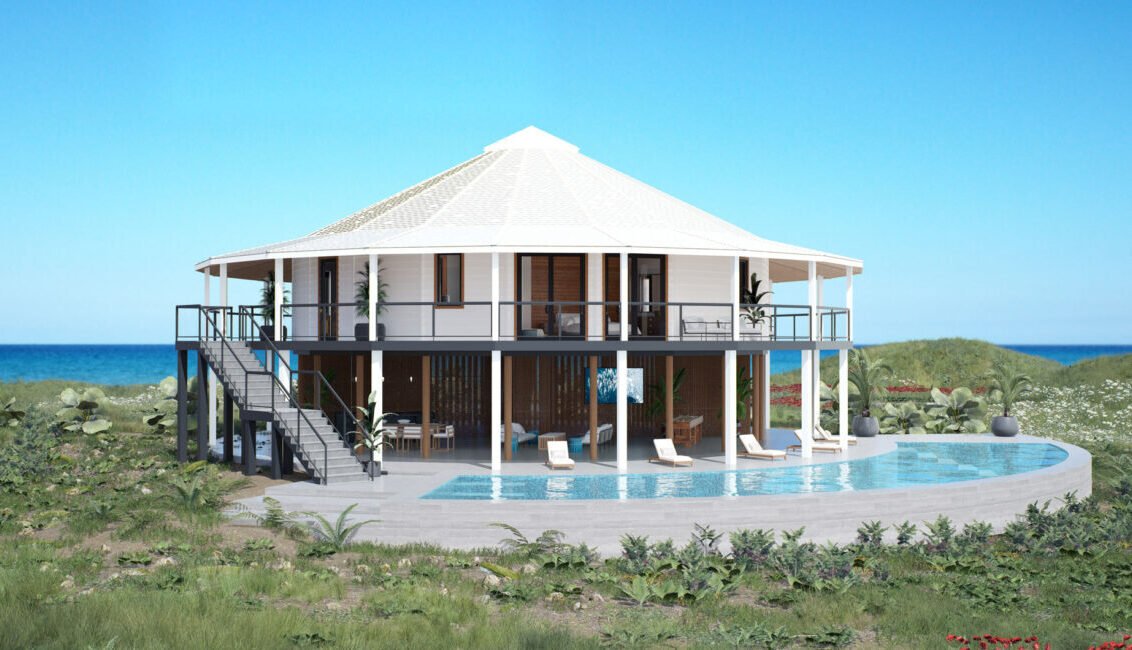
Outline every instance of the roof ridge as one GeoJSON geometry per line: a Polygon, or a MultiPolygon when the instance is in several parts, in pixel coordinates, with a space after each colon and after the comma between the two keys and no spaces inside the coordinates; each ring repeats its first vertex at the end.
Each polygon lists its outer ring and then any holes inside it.
{"type": "Polygon", "coordinates": [[[395,241],[401,237],[407,236],[414,231],[427,226],[443,214],[447,214],[451,205],[463,194],[483,179],[487,173],[503,156],[504,152],[499,151],[477,155],[477,159],[490,155],[490,158],[482,169],[462,187],[455,192],[444,204],[441,208],[435,211],[427,218],[400,234],[390,237],[388,241],[395,241]]]}
{"type": "MultiPolygon", "coordinates": [[[[611,239],[620,242],[619,238],[603,228],[588,209],[583,201],[579,200],[578,196],[573,187],[568,184],[562,183],[569,193],[575,200],[582,212],[586,215],[589,225],[596,230],[607,236],[611,239]]],[[[558,165],[553,156],[547,156],[555,172],[561,180],[564,178],[558,165]]],[[[585,173],[590,175],[596,177],[592,172],[586,169],[576,160],[571,157],[571,162],[585,173]]],[[[579,154],[579,157],[586,158],[584,155],[579,154]]]]}

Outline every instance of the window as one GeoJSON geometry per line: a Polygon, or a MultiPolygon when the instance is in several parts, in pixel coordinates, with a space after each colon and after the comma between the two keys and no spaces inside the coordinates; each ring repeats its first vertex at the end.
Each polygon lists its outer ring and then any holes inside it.
{"type": "Polygon", "coordinates": [[[435,259],[435,302],[442,305],[449,305],[458,306],[462,304],[464,299],[463,292],[463,254],[436,254],[435,259]]]}

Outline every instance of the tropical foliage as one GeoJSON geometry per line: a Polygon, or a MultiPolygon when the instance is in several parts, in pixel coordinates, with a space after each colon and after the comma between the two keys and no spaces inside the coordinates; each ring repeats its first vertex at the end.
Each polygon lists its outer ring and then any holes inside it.
{"type": "Polygon", "coordinates": [[[56,412],[56,418],[58,429],[69,432],[82,432],[88,434],[95,434],[104,432],[112,428],[112,423],[99,412],[106,400],[106,395],[101,389],[92,387],[85,389],[81,392],[71,388],[66,389],[58,396],[64,407],[56,412]]]}
{"type": "MultiPolygon", "coordinates": [[[[276,281],[274,271],[269,271],[262,282],[260,298],[260,314],[265,325],[273,325],[275,313],[274,307],[275,301],[275,283],[276,281]]],[[[282,291],[282,305],[288,305],[290,302],[290,291],[285,286],[282,291]]]]}
{"type": "MultiPolygon", "coordinates": [[[[370,269],[369,262],[365,262],[363,270],[358,272],[359,279],[355,283],[355,299],[357,316],[369,317],[370,291],[370,269]]],[[[377,315],[381,315],[385,309],[384,304],[387,299],[388,284],[383,280],[384,274],[384,269],[378,266],[378,291],[376,299],[377,303],[376,310],[377,315]]]]}
{"type": "Polygon", "coordinates": [[[868,350],[863,348],[851,351],[849,357],[848,379],[855,390],[856,404],[855,412],[863,416],[870,417],[873,399],[884,392],[885,380],[892,374],[892,369],[881,359],[873,359],[868,350]]]}
{"type": "Polygon", "coordinates": [[[939,433],[981,433],[987,430],[986,423],[987,406],[985,399],[977,396],[967,387],[959,387],[947,393],[935,387],[931,392],[931,400],[926,406],[927,420],[925,425],[928,430],[939,433]]]}
{"type": "Polygon", "coordinates": [[[767,316],[766,311],[760,305],[765,297],[772,294],[772,291],[765,291],[761,289],[762,282],[758,277],[758,273],[751,273],[748,283],[741,288],[740,303],[744,305],[741,309],[741,316],[753,327],[766,320],[767,316]]]}
{"type": "Polygon", "coordinates": [[[883,413],[880,419],[880,427],[881,433],[890,434],[926,434],[926,417],[923,411],[914,404],[909,402],[902,402],[897,404],[887,403],[883,404],[883,413]]]}
{"type": "Polygon", "coordinates": [[[1032,381],[1029,375],[1017,371],[1013,368],[1005,364],[998,364],[989,378],[992,398],[997,400],[1002,404],[1003,416],[1010,416],[1012,407],[1019,399],[1023,397],[1032,385],[1032,381]]]}

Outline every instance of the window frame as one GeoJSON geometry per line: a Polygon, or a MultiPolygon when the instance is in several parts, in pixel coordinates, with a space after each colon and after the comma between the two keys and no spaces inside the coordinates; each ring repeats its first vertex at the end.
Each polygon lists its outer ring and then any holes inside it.
{"type": "Polygon", "coordinates": [[[436,308],[451,309],[462,309],[464,305],[465,266],[463,253],[436,253],[434,257],[434,304],[436,308]],[[444,272],[448,257],[457,257],[459,261],[459,292],[458,299],[447,302],[442,302],[442,284],[448,275],[444,272]]]}

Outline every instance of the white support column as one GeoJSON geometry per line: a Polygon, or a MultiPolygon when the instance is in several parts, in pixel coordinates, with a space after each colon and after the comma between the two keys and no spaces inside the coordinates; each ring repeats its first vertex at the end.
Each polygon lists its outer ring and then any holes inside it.
{"type": "MultiPolygon", "coordinates": [[[[812,457],[812,447],[815,419],[815,408],[818,397],[815,393],[815,375],[816,351],[812,349],[803,349],[801,353],[801,432],[802,457],[812,457]]],[[[817,340],[817,309],[818,291],[816,277],[816,263],[811,261],[807,263],[807,303],[809,311],[809,337],[811,344],[817,340]]]]}
{"type": "MultiPolygon", "coordinates": [[[[274,341],[283,341],[283,307],[284,285],[284,262],[282,258],[276,258],[274,262],[274,318],[273,337],[274,341]]],[[[277,365],[277,375],[287,391],[291,392],[288,383],[288,378],[284,372],[281,355],[277,365]]]]}
{"type": "Polygon", "coordinates": [[[801,350],[801,428],[799,434],[801,445],[801,454],[803,458],[812,457],[813,425],[813,383],[808,379],[812,377],[814,352],[810,350],[801,350]]]}
{"type": "MultiPolygon", "coordinates": [[[[371,342],[377,340],[378,295],[380,283],[379,270],[379,258],[377,254],[370,254],[368,259],[369,265],[368,279],[370,290],[368,298],[368,338],[371,342]]],[[[368,399],[373,403],[372,412],[373,417],[379,417],[384,414],[383,395],[383,350],[371,349],[370,356],[371,391],[368,399]]],[[[373,451],[375,461],[383,464],[383,446],[379,447],[373,451]]]]}
{"type": "MultiPolygon", "coordinates": [[[[207,374],[207,393],[209,401],[208,422],[208,443],[210,447],[215,444],[217,437],[217,419],[218,415],[216,407],[217,401],[217,378],[214,372],[210,369],[207,374]]],[[[204,280],[203,305],[211,306],[210,288],[212,273],[211,267],[205,269],[204,280]]],[[[222,323],[224,319],[222,313],[214,313],[219,328],[223,327],[222,323]]]]}
{"type": "MultiPolygon", "coordinates": [[[[220,267],[219,289],[220,293],[220,307],[228,308],[228,267],[227,263],[222,263],[220,267]]],[[[226,333],[226,318],[222,318],[220,323],[221,331],[226,333]]]]}
{"type": "Polygon", "coordinates": [[[496,341],[500,340],[500,261],[498,252],[492,252],[491,257],[491,299],[491,340],[496,341]]]}
{"type": "MultiPolygon", "coordinates": [[[[617,388],[616,407],[616,452],[618,473],[625,474],[628,470],[628,410],[627,393],[628,389],[627,370],[627,350],[617,350],[616,355],[616,384],[617,388]]],[[[627,252],[620,252],[619,260],[620,341],[629,341],[629,265],[627,252]]]]}
{"type": "Polygon", "coordinates": [[[848,311],[847,322],[847,339],[852,342],[854,334],[854,317],[853,302],[854,298],[853,283],[853,274],[854,272],[852,267],[846,266],[846,286],[845,307],[848,311]]]}
{"type": "Polygon", "coordinates": [[[838,417],[839,425],[838,442],[843,451],[848,450],[848,431],[849,427],[848,408],[849,397],[848,388],[848,351],[843,349],[838,351],[838,367],[839,371],[838,390],[838,417]]]}
{"type": "Polygon", "coordinates": [[[737,341],[741,340],[740,331],[740,288],[741,284],[740,273],[740,258],[735,255],[732,260],[730,295],[731,295],[731,320],[732,340],[737,341]]]}
{"type": "Polygon", "coordinates": [[[491,391],[490,420],[489,424],[491,451],[491,474],[496,475],[501,474],[501,444],[502,410],[501,400],[502,394],[502,358],[500,350],[491,350],[491,391]]]}
{"type": "MultiPolygon", "coordinates": [[[[814,351],[813,387],[814,403],[814,411],[813,420],[815,426],[820,425],[821,409],[821,356],[820,351],[814,351]]],[[[823,300],[823,276],[815,275],[815,296],[814,309],[817,341],[824,338],[820,308],[823,300]]]]}
{"type": "Polygon", "coordinates": [[[377,340],[377,330],[379,282],[379,258],[377,254],[370,254],[368,257],[368,282],[369,290],[367,310],[368,310],[368,340],[372,342],[377,340]]]}
{"type": "Polygon", "coordinates": [[[771,403],[771,352],[767,349],[765,356],[763,367],[763,388],[761,413],[762,413],[764,431],[769,431],[771,426],[771,415],[770,411],[771,403]]]}
{"type": "Polygon", "coordinates": [[[620,341],[629,341],[629,273],[628,252],[621,252],[619,258],[619,277],[620,325],[620,341]]]}
{"type": "Polygon", "coordinates": [[[725,400],[723,429],[725,462],[728,469],[736,468],[737,459],[736,449],[737,435],[736,425],[737,411],[737,354],[735,350],[726,350],[724,354],[725,374],[725,400]]]}
{"type": "MultiPolygon", "coordinates": [[[[624,474],[628,472],[628,409],[627,392],[628,388],[627,373],[627,350],[617,350],[616,355],[616,383],[617,387],[616,410],[616,445],[617,467],[619,473],[624,474]]],[[[595,444],[595,438],[591,440],[591,444],[595,444]]]]}

